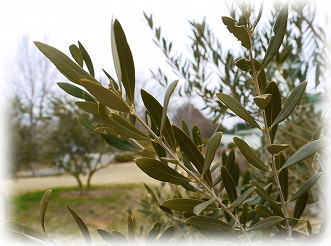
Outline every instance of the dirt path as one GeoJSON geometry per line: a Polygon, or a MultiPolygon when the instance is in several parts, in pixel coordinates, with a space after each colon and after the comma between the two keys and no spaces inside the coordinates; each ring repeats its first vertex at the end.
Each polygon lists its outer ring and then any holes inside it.
{"type": "MultiPolygon", "coordinates": [[[[128,163],[112,164],[107,167],[96,172],[92,179],[92,185],[122,184],[127,183],[140,183],[157,184],[157,181],[149,177],[145,174],[132,162],[128,163]]],[[[1,181],[1,188],[6,191],[10,191],[10,193],[15,194],[23,193],[29,191],[44,190],[57,187],[63,187],[74,186],[77,184],[75,179],[69,175],[62,175],[60,176],[34,177],[14,179],[10,179],[1,181]]]]}

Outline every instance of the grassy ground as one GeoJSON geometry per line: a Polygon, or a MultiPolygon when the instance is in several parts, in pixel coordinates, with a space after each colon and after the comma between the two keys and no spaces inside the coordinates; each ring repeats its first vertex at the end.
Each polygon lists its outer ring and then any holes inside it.
{"type": "MultiPolygon", "coordinates": [[[[50,236],[69,236],[76,235],[80,233],[74,221],[65,205],[69,205],[78,213],[88,226],[92,233],[95,234],[96,229],[100,228],[108,230],[116,230],[127,233],[127,220],[128,210],[131,209],[136,220],[139,220],[139,224],[147,224],[152,223],[148,218],[143,216],[138,210],[141,196],[146,193],[143,186],[131,184],[129,185],[95,186],[83,196],[77,188],[55,188],[51,195],[45,221],[47,230],[50,236]]],[[[39,203],[44,191],[28,193],[11,198],[9,206],[11,220],[24,224],[40,231],[39,203]]]]}

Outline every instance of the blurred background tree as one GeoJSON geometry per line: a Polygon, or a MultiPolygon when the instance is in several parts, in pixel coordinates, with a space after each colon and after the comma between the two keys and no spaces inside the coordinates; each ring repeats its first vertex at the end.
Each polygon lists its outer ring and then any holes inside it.
{"type": "MultiPolygon", "coordinates": [[[[110,163],[111,157],[109,156],[110,152],[110,146],[106,144],[100,135],[92,133],[79,123],[79,117],[83,117],[81,111],[77,109],[75,103],[67,99],[59,98],[54,98],[52,101],[52,108],[53,112],[52,119],[54,125],[52,130],[47,137],[48,142],[47,147],[48,151],[47,152],[48,161],[60,169],[71,175],[76,179],[78,187],[82,190],[90,188],[92,176],[99,170],[105,167],[110,163]],[[84,185],[84,175],[86,178],[86,182],[84,185]]],[[[84,117],[88,117],[88,115],[84,113],[84,117]]]]}

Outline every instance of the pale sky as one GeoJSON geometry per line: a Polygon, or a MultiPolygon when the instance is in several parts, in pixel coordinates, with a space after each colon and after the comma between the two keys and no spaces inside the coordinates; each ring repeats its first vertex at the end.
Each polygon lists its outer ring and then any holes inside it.
{"type": "MultiPolygon", "coordinates": [[[[228,15],[228,10],[225,3],[231,4],[235,2],[231,0],[189,1],[170,0],[166,1],[156,0],[142,0],[138,1],[120,0],[96,0],[92,1],[60,0],[56,1],[36,0],[23,1],[15,0],[1,1],[0,16],[0,80],[3,89],[10,89],[8,85],[13,74],[12,69],[14,65],[18,42],[23,35],[28,35],[30,39],[42,41],[47,35],[49,44],[68,54],[68,46],[80,40],[88,51],[93,61],[97,76],[101,74],[101,67],[115,75],[113,67],[110,42],[110,34],[111,20],[113,16],[120,21],[125,32],[134,57],[137,78],[148,79],[150,76],[149,68],[156,68],[165,64],[164,58],[161,52],[152,41],[153,36],[143,16],[143,11],[153,14],[155,25],[160,25],[164,34],[170,40],[174,41],[173,49],[185,53],[191,32],[188,20],[202,20],[205,16],[207,22],[221,42],[224,48],[241,49],[240,44],[227,30],[221,21],[221,16],[228,15]]],[[[324,16],[328,6],[327,1],[318,1],[318,17],[324,16]]],[[[265,10],[260,22],[267,18],[268,9],[272,1],[265,0],[265,10]]]]}

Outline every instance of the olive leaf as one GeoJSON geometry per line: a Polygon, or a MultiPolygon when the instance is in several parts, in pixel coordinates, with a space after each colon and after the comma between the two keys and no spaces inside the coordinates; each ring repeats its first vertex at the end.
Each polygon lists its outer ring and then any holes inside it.
{"type": "Polygon", "coordinates": [[[231,207],[235,208],[239,206],[253,193],[256,188],[254,187],[252,187],[248,189],[235,200],[231,203],[231,207]]]}
{"type": "Polygon", "coordinates": [[[318,180],[323,174],[324,173],[320,172],[315,174],[303,183],[295,193],[292,197],[291,200],[291,201],[295,200],[311,189],[311,188],[318,180]]]}
{"type": "MultiPolygon", "coordinates": [[[[171,199],[163,201],[160,205],[160,206],[165,207],[169,209],[178,211],[183,212],[193,212],[195,207],[203,203],[204,203],[204,201],[199,199],[187,198],[173,198],[175,199],[171,199]]],[[[215,209],[216,207],[210,204],[208,204],[205,208],[205,210],[209,211],[215,209]]]]}
{"type": "Polygon", "coordinates": [[[102,229],[97,229],[97,231],[101,238],[105,241],[109,243],[113,243],[114,241],[114,237],[108,232],[102,229]]]}
{"type": "MultiPolygon", "coordinates": [[[[161,105],[154,97],[144,90],[142,88],[141,93],[141,95],[143,102],[151,117],[156,126],[160,127],[162,117],[161,117],[163,109],[161,105]]],[[[167,116],[166,116],[163,133],[164,137],[171,148],[174,150],[176,149],[176,144],[174,135],[173,130],[171,126],[171,124],[167,116]]]]}
{"type": "Polygon", "coordinates": [[[257,168],[264,171],[268,171],[268,169],[264,164],[256,155],[254,152],[245,141],[239,138],[235,137],[234,136],[233,140],[239,149],[242,154],[248,162],[257,168]]]}
{"type": "Polygon", "coordinates": [[[126,140],[114,136],[102,134],[101,135],[106,142],[110,145],[120,150],[129,151],[136,151],[139,149],[136,147],[132,144],[126,140]]]}
{"type": "Polygon", "coordinates": [[[217,93],[216,96],[229,108],[239,117],[241,118],[253,126],[259,128],[260,130],[260,126],[258,124],[245,108],[240,104],[237,100],[230,96],[222,93],[217,93]]]}
{"type": "Polygon", "coordinates": [[[68,83],[63,82],[59,82],[57,83],[60,88],[70,95],[75,97],[78,98],[83,99],[87,101],[95,102],[94,98],[88,93],[76,86],[72,85],[68,83]]]}
{"type": "MultiPolygon", "coordinates": [[[[271,100],[267,106],[266,105],[265,111],[267,122],[267,126],[270,127],[278,115],[281,110],[282,105],[281,100],[281,95],[278,87],[276,83],[272,81],[266,86],[265,93],[269,94],[273,95],[272,96],[271,100]]],[[[274,125],[271,129],[270,131],[271,143],[273,143],[277,130],[278,125],[274,125]]]]}
{"type": "MultiPolygon", "coordinates": [[[[283,193],[284,199],[287,200],[288,194],[288,169],[282,169],[279,173],[278,175],[281,188],[281,189],[283,193]]],[[[286,161],[284,154],[282,152],[275,156],[276,168],[278,170],[283,166],[286,161]]]]}
{"type": "Polygon", "coordinates": [[[251,185],[256,187],[255,191],[261,198],[266,200],[270,202],[272,204],[277,204],[277,202],[269,195],[265,189],[264,189],[254,181],[250,180],[252,181],[248,181],[252,184],[251,185]]]}
{"type": "Polygon", "coordinates": [[[284,104],[280,112],[277,117],[272,124],[271,128],[272,127],[278,124],[287,118],[292,112],[295,108],[296,106],[299,102],[304,92],[307,85],[307,82],[301,82],[290,94],[288,98],[284,104]]]}
{"type": "Polygon", "coordinates": [[[60,51],[53,47],[43,43],[35,41],[34,43],[43,54],[49,59],[66,78],[73,82],[77,84],[80,84],[80,80],[83,79],[87,79],[95,82],[98,83],[93,76],[92,76],[83,69],[69,58],[69,57],[60,51]]]}
{"type": "Polygon", "coordinates": [[[267,149],[269,153],[273,155],[277,154],[285,149],[289,147],[289,144],[272,144],[268,146],[267,145],[267,149]]]}
{"type": "Polygon", "coordinates": [[[236,189],[235,184],[232,177],[228,171],[223,165],[221,168],[221,175],[223,182],[225,188],[229,197],[230,201],[233,202],[236,198],[237,200],[237,193],[236,189]]]}
{"type": "Polygon", "coordinates": [[[222,136],[222,132],[217,132],[209,139],[206,145],[206,153],[204,162],[203,167],[202,175],[206,174],[207,169],[208,171],[213,160],[217,149],[220,145],[220,143],[222,136]]]}
{"type": "Polygon", "coordinates": [[[124,32],[119,21],[115,19],[113,26],[113,36],[112,41],[115,41],[116,45],[115,44],[116,52],[114,60],[118,60],[115,63],[116,72],[117,72],[120,67],[120,76],[118,75],[119,79],[123,84],[128,98],[131,103],[134,103],[135,81],[135,69],[132,54],[129,46],[124,32]]]}
{"type": "Polygon", "coordinates": [[[81,50],[74,44],[73,44],[69,46],[69,50],[72,56],[79,66],[83,67],[83,58],[81,50]]]}
{"type": "Polygon", "coordinates": [[[248,230],[246,231],[263,230],[269,228],[282,222],[283,220],[283,218],[279,216],[269,216],[271,217],[267,217],[261,220],[255,224],[246,229],[248,230]]]}
{"type": "MultiPolygon", "coordinates": [[[[190,137],[186,134],[179,128],[177,126],[173,125],[173,130],[175,137],[176,140],[178,144],[186,156],[188,158],[201,174],[203,170],[204,158],[199,150],[190,137]]],[[[212,185],[212,181],[210,172],[208,169],[205,174],[203,176],[206,180],[209,185],[212,185]]]]}
{"type": "Polygon", "coordinates": [[[120,135],[126,137],[135,139],[140,140],[150,140],[150,138],[135,126],[128,121],[128,120],[121,116],[114,113],[111,113],[109,116],[109,120],[114,131],[115,131],[120,135]]]}
{"type": "Polygon", "coordinates": [[[68,205],[66,205],[67,208],[71,214],[79,228],[85,240],[88,245],[91,245],[92,241],[90,233],[88,229],[88,228],[84,222],[76,212],[68,205]]]}
{"type": "Polygon", "coordinates": [[[262,205],[257,205],[255,208],[255,210],[259,213],[262,218],[264,218],[272,216],[272,212],[267,208],[262,205]]]}
{"type": "Polygon", "coordinates": [[[302,214],[305,209],[308,202],[309,193],[307,191],[300,196],[298,198],[295,204],[295,206],[293,212],[293,217],[297,219],[299,219],[300,218],[302,214]]]}
{"type": "Polygon", "coordinates": [[[149,176],[157,180],[167,182],[174,184],[180,184],[188,182],[190,182],[190,180],[179,173],[162,162],[154,159],[148,158],[143,157],[143,158],[136,159],[135,162],[139,168],[149,176]]]}
{"type": "Polygon", "coordinates": [[[154,240],[159,234],[161,230],[161,224],[159,221],[155,223],[152,229],[148,232],[147,239],[148,240],[154,240]]]}
{"type": "Polygon", "coordinates": [[[253,98],[255,99],[253,99],[257,106],[261,109],[265,109],[267,105],[268,105],[271,100],[272,96],[271,94],[262,94],[264,95],[260,95],[253,98]]]}
{"type": "Polygon", "coordinates": [[[266,53],[262,62],[262,64],[261,68],[265,67],[273,58],[277,53],[283,41],[286,31],[288,15],[288,4],[284,4],[284,5],[281,9],[278,15],[273,28],[274,35],[271,37],[266,53]]]}
{"type": "Polygon", "coordinates": [[[200,129],[195,125],[192,128],[192,137],[193,141],[199,149],[201,152],[201,148],[202,142],[200,129]]]}
{"type": "Polygon", "coordinates": [[[289,167],[294,165],[310,156],[315,153],[323,149],[326,145],[323,140],[315,140],[308,143],[303,146],[292,155],[285,163],[282,167],[281,170],[289,167]]]}
{"type": "Polygon", "coordinates": [[[92,81],[90,80],[82,79],[81,81],[80,79],[80,84],[86,88],[100,103],[111,108],[112,109],[124,112],[130,112],[130,108],[126,105],[123,99],[113,91],[108,89],[104,87],[100,84],[92,81]]]}
{"type": "Polygon", "coordinates": [[[78,101],[74,103],[81,109],[86,112],[94,115],[98,115],[98,104],[94,102],[86,101],[78,101]]]}
{"type": "Polygon", "coordinates": [[[46,211],[48,206],[49,198],[52,192],[52,190],[49,190],[45,192],[41,199],[39,207],[40,220],[41,226],[44,232],[45,236],[47,236],[46,230],[45,227],[45,217],[46,211]]]}
{"type": "Polygon", "coordinates": [[[84,60],[90,74],[94,77],[94,69],[92,61],[88,53],[84,47],[81,43],[81,42],[78,41],[79,48],[81,52],[83,59],[84,60]]]}
{"type": "Polygon", "coordinates": [[[130,240],[134,240],[135,238],[135,228],[134,221],[131,215],[129,215],[128,218],[128,239],[130,240]]]}
{"type": "Polygon", "coordinates": [[[189,218],[184,222],[187,224],[201,228],[205,229],[209,229],[227,231],[231,230],[232,228],[231,226],[217,219],[211,217],[205,216],[193,216],[189,218]]]}
{"type": "Polygon", "coordinates": [[[170,98],[176,87],[178,83],[178,80],[174,81],[168,86],[168,87],[165,94],[163,106],[161,121],[160,132],[161,136],[162,135],[164,126],[165,124],[167,110],[170,99],[170,98]]]}
{"type": "Polygon", "coordinates": [[[206,210],[209,205],[214,202],[215,198],[213,198],[209,200],[199,204],[194,207],[193,212],[194,214],[199,215],[202,211],[206,210]]]}
{"type": "Polygon", "coordinates": [[[161,235],[159,239],[159,240],[164,242],[165,240],[169,240],[174,237],[175,231],[175,227],[172,225],[168,227],[161,235]]]}
{"type": "Polygon", "coordinates": [[[247,30],[244,25],[239,26],[235,25],[236,21],[237,20],[231,19],[233,18],[223,16],[222,19],[223,22],[226,26],[229,31],[230,32],[240,41],[242,46],[248,49],[251,49],[251,46],[250,35],[249,35],[247,30]]]}

